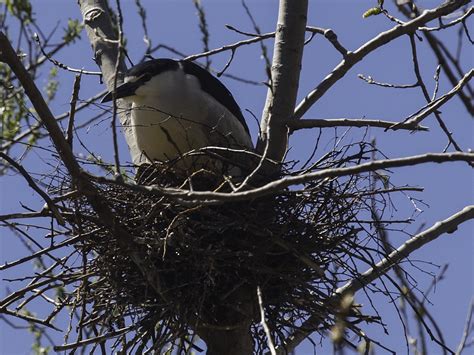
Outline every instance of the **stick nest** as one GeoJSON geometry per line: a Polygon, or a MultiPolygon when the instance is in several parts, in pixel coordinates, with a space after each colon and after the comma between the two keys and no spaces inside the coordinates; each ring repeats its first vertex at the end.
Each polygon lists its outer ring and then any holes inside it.
{"type": "MultiPolygon", "coordinates": [[[[100,221],[84,198],[71,200],[69,204],[77,213],[69,221],[76,232],[85,236],[74,247],[84,256],[83,273],[88,275],[77,292],[75,304],[88,305],[80,326],[106,326],[112,331],[123,327],[126,319],[133,319],[127,331],[134,335],[127,345],[130,349],[152,343],[155,350],[178,339],[190,343],[190,334],[205,328],[232,329],[251,319],[254,339],[260,352],[266,347],[266,336],[260,325],[260,308],[264,307],[267,323],[277,345],[290,330],[288,326],[315,314],[325,319],[319,330],[334,326],[338,314],[337,307],[328,307],[324,302],[344,280],[356,277],[358,270],[349,261],[372,237],[359,222],[360,216],[369,214],[370,198],[368,176],[356,176],[312,181],[292,190],[280,190],[259,199],[211,204],[185,202],[145,192],[141,193],[122,185],[106,183],[97,183],[120,226],[126,230],[130,239],[125,242],[100,221]],[[262,304],[257,298],[257,286],[262,290],[262,304]]],[[[223,178],[204,171],[184,180],[156,169],[150,183],[168,187],[189,188],[190,184],[206,190],[226,189],[223,178]]],[[[362,147],[360,153],[343,159],[341,151],[330,154],[309,171],[361,162],[365,154],[362,147]]],[[[353,322],[378,320],[350,311],[353,322]]]]}

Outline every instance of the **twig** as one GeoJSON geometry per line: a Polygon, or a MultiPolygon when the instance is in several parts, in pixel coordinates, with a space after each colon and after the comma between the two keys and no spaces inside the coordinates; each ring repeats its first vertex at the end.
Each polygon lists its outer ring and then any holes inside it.
{"type": "Polygon", "coordinates": [[[430,102],[421,109],[416,112],[403,121],[406,124],[416,124],[422,121],[426,117],[448,101],[466,84],[471,80],[474,75],[474,69],[472,69],[467,73],[466,73],[462,79],[458,82],[456,86],[447,93],[440,97],[430,102]]]}
{"type": "Polygon", "coordinates": [[[456,355],[461,355],[462,351],[465,349],[468,337],[472,332],[473,328],[472,319],[474,315],[474,299],[471,299],[471,300],[467,314],[467,318],[465,324],[462,337],[456,351],[456,355]]]}
{"type": "MultiPolygon", "coordinates": [[[[420,70],[417,56],[417,52],[415,39],[413,34],[409,35],[412,53],[412,57],[414,72],[422,92],[426,100],[429,104],[431,99],[427,88],[422,78],[420,70]]],[[[451,132],[449,130],[441,117],[440,113],[434,110],[434,114],[440,126],[445,133],[448,138],[449,142],[453,145],[456,150],[463,151],[454,139],[451,132]]],[[[440,104],[438,107],[442,105],[440,104]]]]}
{"type": "MultiPolygon", "coordinates": [[[[203,5],[201,4],[201,0],[193,0],[194,5],[197,11],[197,13],[199,20],[199,29],[202,35],[201,39],[203,46],[203,50],[204,52],[208,52],[210,50],[209,45],[209,39],[210,35],[208,29],[208,25],[206,19],[206,14],[203,5]]],[[[207,55],[206,58],[206,64],[205,69],[209,70],[211,63],[210,59],[207,55]]]]}
{"type": "Polygon", "coordinates": [[[222,47],[205,52],[185,57],[183,60],[192,61],[200,58],[205,57],[226,51],[230,50],[234,50],[238,47],[255,43],[261,41],[265,39],[275,37],[274,31],[270,33],[266,33],[256,37],[245,40],[239,41],[235,43],[223,46],[222,47]]]}
{"type": "Polygon", "coordinates": [[[419,83],[400,85],[387,83],[378,82],[374,80],[371,76],[366,77],[362,74],[358,74],[358,78],[359,78],[363,80],[369,84],[378,86],[382,87],[391,88],[403,89],[410,88],[414,88],[420,85],[419,84],[419,83]]]}
{"type": "MultiPolygon", "coordinates": [[[[455,70],[462,76],[463,72],[460,67],[459,60],[454,57],[442,42],[435,37],[433,33],[429,32],[423,32],[423,33],[435,55],[445,74],[453,86],[459,81],[449,63],[450,61],[453,65],[455,70]]],[[[463,91],[459,91],[458,94],[466,109],[471,115],[474,115],[474,109],[472,103],[472,91],[468,84],[466,87],[469,92],[468,96],[463,91]]],[[[406,7],[394,0],[396,7],[409,19],[419,15],[418,11],[416,7],[410,8],[406,7]]]]}
{"type": "Polygon", "coordinates": [[[65,222],[59,211],[54,203],[46,193],[37,185],[33,179],[26,170],[19,164],[14,160],[4,153],[0,151],[0,157],[5,160],[19,172],[25,179],[28,183],[28,185],[42,197],[53,214],[57,221],[61,226],[65,226],[65,222]]]}
{"type": "Polygon", "coordinates": [[[54,349],[56,352],[74,349],[85,346],[89,344],[97,343],[97,344],[105,340],[128,332],[136,327],[135,325],[130,325],[132,326],[125,327],[96,337],[78,341],[73,343],[66,344],[58,346],[54,346],[54,349]]]}
{"type": "Polygon", "coordinates": [[[35,33],[34,38],[38,45],[43,55],[52,63],[56,66],[67,71],[80,74],[89,75],[101,76],[103,74],[100,72],[89,71],[82,69],[78,69],[70,67],[50,57],[44,50],[41,44],[41,42],[38,35],[36,34],[35,33]]]}
{"type": "MultiPolygon", "coordinates": [[[[124,41],[123,28],[123,20],[120,2],[120,0],[116,0],[117,9],[118,17],[118,32],[119,36],[118,43],[118,55],[116,60],[115,69],[114,79],[113,84],[113,91],[115,92],[118,82],[119,77],[120,65],[123,60],[124,50],[124,46],[123,39],[124,41]]],[[[114,98],[112,105],[112,117],[111,124],[112,132],[114,157],[115,171],[115,177],[118,179],[123,179],[120,171],[120,161],[118,145],[117,128],[116,121],[117,123],[117,100],[114,98]]]]}
{"type": "Polygon", "coordinates": [[[58,331],[63,331],[50,323],[45,320],[40,319],[33,316],[5,308],[0,310],[0,312],[26,321],[29,322],[42,325],[55,330],[58,331]]]}
{"type": "Polygon", "coordinates": [[[74,121],[76,110],[76,106],[78,98],[80,88],[81,74],[79,74],[75,76],[75,77],[72,96],[70,102],[70,111],[68,125],[67,130],[66,139],[72,150],[73,146],[73,137],[74,121]]]}
{"type": "Polygon", "coordinates": [[[434,75],[435,87],[433,91],[432,98],[431,96],[431,101],[434,101],[436,98],[439,88],[439,77],[441,69],[441,65],[438,65],[437,67],[434,75]]]}
{"type": "Polygon", "coordinates": [[[457,24],[460,22],[464,22],[468,17],[474,13],[474,7],[470,7],[467,12],[458,18],[446,24],[436,27],[421,27],[417,30],[429,32],[432,31],[437,31],[448,28],[457,24]]]}
{"type": "MultiPolygon", "coordinates": [[[[264,60],[265,64],[265,71],[267,75],[267,82],[271,84],[272,79],[271,76],[271,61],[268,55],[268,51],[267,47],[263,41],[260,42],[261,55],[264,60]]],[[[250,20],[257,35],[257,36],[261,36],[261,32],[260,28],[254,18],[250,9],[245,1],[246,0],[241,0],[241,3],[247,15],[250,20]]]]}
{"type": "MultiPolygon", "coordinates": [[[[334,118],[332,119],[311,119],[291,120],[287,122],[287,124],[291,131],[306,129],[326,127],[341,127],[345,126],[350,127],[374,127],[390,129],[394,126],[398,124],[398,122],[387,121],[366,119],[342,118],[334,118]]],[[[401,129],[420,131],[429,131],[428,127],[420,126],[416,123],[402,123],[396,128],[401,129]]]]}
{"type": "Polygon", "coordinates": [[[141,0],[135,0],[135,3],[138,9],[138,13],[141,19],[142,27],[144,34],[143,42],[144,40],[146,47],[146,52],[145,50],[146,55],[150,54],[151,52],[151,47],[152,43],[150,38],[148,34],[148,29],[146,21],[146,11],[142,4],[141,5],[141,0]]]}
{"type": "MultiPolygon", "coordinates": [[[[59,243],[43,249],[37,252],[11,262],[7,262],[0,266],[0,270],[4,270],[10,268],[28,261],[39,257],[44,254],[48,253],[54,250],[59,249],[65,246],[73,244],[85,237],[84,235],[80,235],[71,238],[59,243]]],[[[97,232],[97,228],[94,232],[97,232]]]]}
{"type": "MultiPolygon", "coordinates": [[[[165,196],[179,200],[188,201],[195,203],[220,204],[224,202],[248,200],[284,191],[288,186],[303,184],[311,181],[358,174],[377,170],[416,165],[426,163],[439,163],[461,161],[469,163],[474,162],[474,153],[450,152],[452,153],[430,153],[394,159],[378,160],[349,167],[323,169],[319,171],[295,176],[286,176],[280,179],[266,184],[260,187],[241,192],[229,193],[201,191],[194,191],[172,188],[163,188],[156,185],[148,186],[119,183],[113,180],[100,177],[89,176],[99,182],[123,185],[135,191],[151,193],[160,196],[165,196]]],[[[293,194],[299,191],[292,191],[293,194]]]]}
{"type": "Polygon", "coordinates": [[[449,14],[469,2],[469,0],[451,0],[446,2],[434,9],[424,11],[421,15],[410,21],[402,25],[398,25],[387,31],[381,33],[363,45],[353,52],[349,52],[344,60],[338,64],[326,78],[318,84],[316,88],[307,95],[303,101],[299,103],[295,110],[294,115],[295,118],[301,118],[308,110],[316,102],[357,63],[378,48],[388,43],[397,38],[406,34],[415,32],[420,26],[441,16],[449,14]]]}
{"type": "Polygon", "coordinates": [[[274,344],[269,327],[268,326],[265,317],[265,313],[260,286],[257,286],[257,296],[259,305],[261,322],[260,322],[264,330],[267,339],[267,343],[270,350],[271,355],[276,355],[275,345],[274,344]]]}

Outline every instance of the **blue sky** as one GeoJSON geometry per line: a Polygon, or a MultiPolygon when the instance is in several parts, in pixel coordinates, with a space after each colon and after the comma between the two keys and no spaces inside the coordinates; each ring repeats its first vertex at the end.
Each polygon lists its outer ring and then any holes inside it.
{"type": "MultiPolygon", "coordinates": [[[[415,83],[410,53],[409,39],[405,36],[369,56],[354,68],[321,99],[303,118],[365,118],[400,121],[426,103],[419,88],[407,90],[385,89],[369,85],[357,78],[357,74],[371,75],[375,80],[400,84],[415,83]]],[[[439,265],[449,264],[444,280],[437,285],[435,292],[430,295],[429,309],[441,325],[448,345],[455,348],[460,340],[468,306],[474,291],[473,234],[474,225],[471,220],[452,234],[444,236],[413,254],[411,258],[439,265]]],[[[390,180],[393,184],[425,187],[425,191],[412,196],[425,202],[417,205],[422,211],[416,213],[417,221],[403,229],[408,233],[414,233],[423,225],[428,227],[438,220],[446,218],[474,201],[473,172],[460,162],[442,165],[430,164],[393,170],[390,180]]],[[[376,1],[332,0],[323,1],[311,0],[308,25],[333,29],[346,49],[353,50],[380,32],[394,25],[382,16],[361,19],[365,10],[375,5],[376,1]]],[[[169,45],[186,54],[198,53],[202,51],[198,21],[191,1],[142,1],[147,8],[149,32],[153,45],[160,43],[169,45]]],[[[365,134],[369,139],[376,138],[378,147],[389,157],[399,157],[432,152],[441,152],[448,141],[431,115],[424,123],[431,131],[414,134],[400,131],[384,133],[382,129],[351,129],[346,134],[347,141],[359,141],[365,134]]],[[[242,30],[253,32],[252,26],[238,0],[204,1],[209,26],[211,49],[243,39],[241,35],[226,29],[224,24],[230,24],[242,30]]],[[[317,36],[306,48],[300,84],[299,101],[340,62],[340,56],[323,37],[317,36]]],[[[62,20],[81,17],[75,1],[53,0],[37,0],[32,2],[43,32],[48,33],[62,20]]],[[[10,175],[1,179],[0,214],[19,210],[18,200],[37,208],[43,204],[18,176],[10,175]]],[[[473,147],[473,122],[458,99],[454,98],[442,109],[443,117],[456,139],[465,150],[473,147]]],[[[227,73],[256,81],[264,81],[266,76],[258,45],[238,48],[233,62],[227,73]]],[[[221,78],[243,110],[248,109],[260,118],[266,95],[266,87],[249,85],[227,78],[221,78]]],[[[370,328],[371,333],[390,347],[405,353],[403,331],[392,306],[384,298],[376,297],[377,307],[389,326],[390,334],[385,336],[380,328],[370,328]]],[[[123,1],[124,27],[131,59],[138,63],[145,50],[141,26],[133,1],[123,1]]],[[[112,141],[109,121],[104,121],[90,127],[81,137],[88,148],[102,156],[105,160],[112,161],[112,141]]],[[[0,353],[7,355],[30,353],[31,340],[24,330],[15,330],[0,322],[0,353]]],[[[55,57],[70,66],[90,70],[97,70],[85,32],[81,40],[55,57]]],[[[247,1],[263,33],[274,31],[277,15],[277,1],[263,0],[247,1]]],[[[299,131],[290,139],[289,159],[305,161],[313,149],[317,131],[299,131]]],[[[0,230],[0,264],[24,254],[24,249],[8,231],[0,230]]],[[[427,44],[418,42],[419,56],[422,73],[430,91],[434,88],[433,76],[437,64],[427,44]]],[[[60,71],[61,94],[52,106],[53,113],[58,114],[68,110],[74,74],[60,71]]],[[[415,210],[412,200],[401,194],[393,197],[398,208],[392,211],[394,220],[411,217],[415,210]]],[[[85,99],[104,89],[96,77],[83,77],[80,99],[85,99]]],[[[44,171],[44,165],[38,157],[47,159],[44,152],[26,159],[31,170],[44,171]]],[[[448,47],[455,48],[457,28],[451,28],[441,35],[448,47]]],[[[212,57],[212,67],[220,71],[228,60],[229,52],[212,57]]],[[[432,281],[431,277],[410,268],[419,281],[420,289],[425,289],[432,281]]],[[[466,47],[461,57],[466,69],[473,66],[472,50],[466,47]]],[[[26,265],[1,278],[18,276],[32,270],[32,265],[26,265]]],[[[246,117],[255,140],[259,126],[247,112],[246,117]]],[[[407,234],[393,233],[390,238],[395,246],[407,239],[407,234]]],[[[441,73],[440,94],[447,92],[452,87],[441,73]]],[[[298,354],[312,354],[312,346],[305,344],[298,349],[298,354]]],[[[331,143],[335,133],[332,128],[324,132],[327,145],[331,143]]],[[[122,160],[129,159],[123,138],[120,143],[122,160]]],[[[420,1],[419,5],[429,8],[437,5],[438,1],[420,1]]],[[[176,57],[165,50],[156,52],[155,56],[176,57]]],[[[77,117],[84,120],[95,113],[93,109],[77,117]]],[[[421,265],[431,272],[437,273],[438,269],[431,265],[421,265]]],[[[42,88],[46,82],[46,74],[36,82],[42,88]]],[[[326,353],[330,348],[324,343],[317,353],[326,353]]],[[[438,353],[440,349],[430,342],[431,353],[438,353]]],[[[75,154],[88,154],[77,144],[75,154]]],[[[1,294],[5,296],[7,284],[2,282],[1,294]]],[[[339,129],[336,133],[340,136],[347,130],[339,129]]],[[[324,144],[317,153],[324,154],[324,144]]],[[[358,301],[365,302],[362,296],[358,301]]]]}

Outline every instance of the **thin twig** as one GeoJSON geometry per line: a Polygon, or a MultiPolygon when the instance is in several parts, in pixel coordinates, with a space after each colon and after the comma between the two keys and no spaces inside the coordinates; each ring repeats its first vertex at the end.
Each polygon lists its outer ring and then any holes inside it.
{"type": "Polygon", "coordinates": [[[71,147],[71,150],[73,147],[73,137],[74,121],[76,110],[76,106],[78,98],[80,88],[81,74],[79,74],[75,76],[75,77],[72,96],[70,102],[70,111],[68,124],[66,138],[67,141],[71,147]]]}
{"type": "Polygon", "coordinates": [[[363,80],[369,84],[378,86],[382,87],[391,88],[403,89],[410,88],[414,88],[420,85],[418,83],[401,85],[397,84],[385,83],[376,81],[370,76],[366,77],[362,74],[358,74],[358,78],[362,79],[363,80]]]}
{"type": "Polygon", "coordinates": [[[53,214],[57,221],[61,226],[65,226],[65,222],[59,211],[54,203],[48,195],[36,184],[34,180],[29,174],[23,166],[22,166],[3,152],[0,152],[0,157],[5,160],[19,172],[25,179],[28,183],[28,185],[42,197],[53,214]]]}
{"type": "Polygon", "coordinates": [[[130,331],[137,326],[133,325],[131,326],[125,327],[117,330],[100,335],[99,336],[75,342],[58,346],[54,346],[54,350],[57,352],[62,351],[79,348],[90,344],[103,342],[101,341],[124,334],[130,331]]]}
{"type": "Polygon", "coordinates": [[[361,46],[353,52],[349,52],[344,60],[337,65],[330,74],[329,74],[317,85],[315,89],[308,94],[297,106],[294,113],[294,118],[301,118],[309,109],[313,105],[337,82],[355,65],[368,55],[380,47],[403,35],[415,32],[421,26],[428,22],[452,12],[469,2],[469,0],[452,0],[444,3],[434,9],[424,11],[421,15],[410,21],[402,25],[398,25],[387,31],[381,33],[361,46]]]}
{"type": "Polygon", "coordinates": [[[52,63],[56,66],[64,70],[71,72],[80,74],[97,76],[101,76],[103,74],[100,72],[90,71],[82,69],[78,69],[70,67],[62,63],[57,60],[50,57],[48,53],[45,52],[42,45],[38,35],[36,33],[34,37],[34,38],[44,56],[52,63]]]}
{"type": "Polygon", "coordinates": [[[474,325],[473,326],[472,321],[474,314],[474,299],[471,299],[471,300],[467,314],[467,316],[463,333],[461,340],[458,346],[456,351],[456,355],[461,355],[461,354],[466,347],[467,341],[469,336],[472,332],[474,325]]]}
{"type": "Polygon", "coordinates": [[[269,328],[265,318],[265,313],[261,290],[259,285],[258,287],[257,285],[257,296],[259,305],[261,322],[260,322],[264,330],[267,339],[267,343],[270,350],[271,355],[276,355],[276,352],[274,343],[271,335],[270,328],[269,328]]]}
{"type": "Polygon", "coordinates": [[[474,7],[470,7],[463,15],[456,19],[446,24],[436,27],[421,27],[417,30],[429,32],[432,31],[437,31],[445,29],[455,25],[461,22],[465,23],[464,22],[468,17],[474,13],[474,7]]]}

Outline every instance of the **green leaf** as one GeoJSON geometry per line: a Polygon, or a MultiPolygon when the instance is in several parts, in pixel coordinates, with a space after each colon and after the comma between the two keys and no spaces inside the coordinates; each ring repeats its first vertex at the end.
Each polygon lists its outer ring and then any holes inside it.
{"type": "Polygon", "coordinates": [[[64,31],[63,40],[67,43],[74,43],[76,39],[80,38],[80,34],[83,28],[83,26],[79,20],[75,19],[69,19],[68,22],[67,28],[64,29],[64,31]]]}
{"type": "Polygon", "coordinates": [[[366,18],[371,16],[380,15],[378,14],[382,13],[382,9],[379,7],[374,7],[369,9],[363,14],[363,18],[366,18]]]}

